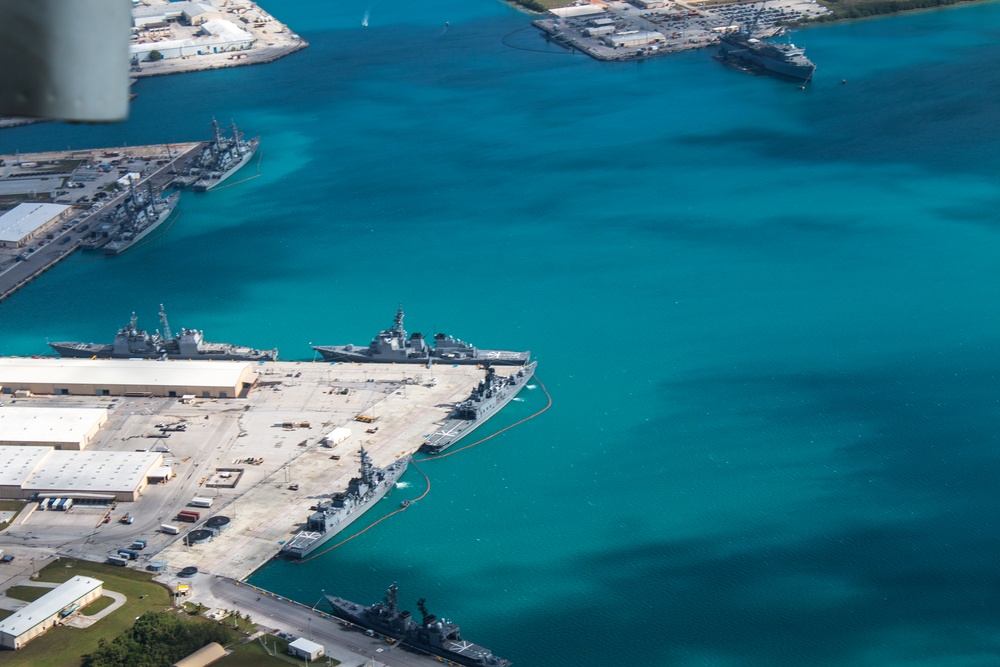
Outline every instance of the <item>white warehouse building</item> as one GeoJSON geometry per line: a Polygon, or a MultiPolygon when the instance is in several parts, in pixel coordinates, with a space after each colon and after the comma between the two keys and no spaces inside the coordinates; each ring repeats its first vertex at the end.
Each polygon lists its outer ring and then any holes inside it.
{"type": "Polygon", "coordinates": [[[131,502],[136,500],[148,484],[162,480],[163,453],[154,452],[82,451],[62,451],[47,447],[30,447],[0,446],[0,499],[65,498],[131,502]]]}
{"type": "Polygon", "coordinates": [[[22,203],[0,217],[0,247],[9,248],[23,247],[27,242],[50,229],[69,217],[72,213],[72,206],[42,203],[22,203]]]}
{"type": "Polygon", "coordinates": [[[89,577],[75,576],[0,622],[0,646],[11,649],[19,649],[33,639],[43,634],[66,617],[103,596],[103,582],[89,577]]]}
{"type": "Polygon", "coordinates": [[[189,395],[201,398],[237,398],[250,389],[258,378],[251,362],[187,360],[168,361],[124,359],[119,360],[0,358],[0,391],[9,394],[19,391],[50,395],[120,396],[124,395],[178,397],[189,395]]]}
{"type": "Polygon", "coordinates": [[[108,411],[103,408],[56,408],[8,406],[0,408],[0,446],[46,446],[64,450],[84,450],[108,420],[108,411]]]}

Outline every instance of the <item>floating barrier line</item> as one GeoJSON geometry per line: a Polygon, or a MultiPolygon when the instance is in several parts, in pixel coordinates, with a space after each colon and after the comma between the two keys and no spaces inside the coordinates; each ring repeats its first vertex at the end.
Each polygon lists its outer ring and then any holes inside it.
{"type": "Polygon", "coordinates": [[[482,439],[449,452],[442,454],[424,457],[419,461],[432,461],[437,460],[459,453],[489,440],[499,435],[508,430],[520,425],[537,417],[549,409],[553,403],[551,396],[540,379],[535,376],[536,380],[548,399],[547,405],[543,408],[535,413],[516,422],[482,439]]]}
{"type": "MultiPolygon", "coordinates": [[[[416,461],[411,459],[411,465],[422,474],[426,482],[426,488],[420,496],[414,499],[404,501],[401,507],[375,521],[362,530],[347,538],[325,549],[306,558],[293,561],[298,564],[302,564],[329,552],[356,538],[387,519],[406,510],[415,503],[423,499],[430,493],[431,483],[429,476],[418,466],[416,461]]],[[[506,431],[535,418],[548,410],[552,406],[553,401],[543,382],[535,376],[535,379],[547,397],[547,405],[540,410],[480,440],[448,453],[420,459],[420,462],[438,460],[465,450],[487,441],[506,431]]]]}

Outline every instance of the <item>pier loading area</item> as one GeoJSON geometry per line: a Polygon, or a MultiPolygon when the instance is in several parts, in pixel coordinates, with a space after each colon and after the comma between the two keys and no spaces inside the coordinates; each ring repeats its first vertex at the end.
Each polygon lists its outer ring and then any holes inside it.
{"type": "MultiPolygon", "coordinates": [[[[242,579],[273,556],[301,528],[317,499],[345,489],[349,479],[358,473],[359,448],[363,445],[379,467],[416,450],[424,439],[444,422],[452,404],[466,398],[486,373],[475,366],[435,366],[309,362],[272,362],[251,365],[258,381],[244,398],[197,398],[193,401],[167,396],[34,395],[16,399],[16,407],[103,408],[109,417],[90,441],[86,452],[145,452],[162,455],[161,483],[146,484],[134,502],[74,504],[72,513],[37,511],[8,530],[16,554],[20,542],[48,548],[67,556],[103,561],[138,538],[149,543],[128,566],[146,568],[153,559],[165,561],[164,579],[171,582],[182,567],[193,566],[204,572],[242,579]],[[206,541],[188,546],[183,538],[216,515],[230,518],[227,528],[206,541]],[[178,523],[174,518],[195,498],[211,498],[211,508],[195,508],[200,518],[194,523],[178,523]],[[163,524],[179,526],[177,535],[161,532],[163,524]],[[119,521],[128,512],[133,523],[119,521]],[[357,421],[361,415],[374,421],[357,421]]],[[[189,363],[208,363],[223,367],[241,367],[241,362],[171,362],[149,362],[178,369],[189,363]]],[[[358,531],[368,524],[361,518],[355,527],[358,531]]]]}

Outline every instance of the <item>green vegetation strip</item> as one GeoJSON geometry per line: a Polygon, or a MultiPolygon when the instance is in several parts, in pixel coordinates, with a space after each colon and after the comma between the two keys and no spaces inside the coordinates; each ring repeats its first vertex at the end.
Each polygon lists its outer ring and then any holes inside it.
{"type": "Polygon", "coordinates": [[[84,656],[83,667],[157,667],[171,665],[212,642],[226,645],[237,639],[237,632],[221,624],[210,622],[200,622],[185,615],[167,612],[151,612],[143,615],[136,621],[133,627],[110,642],[103,642],[93,653],[84,656]]]}
{"type": "Polygon", "coordinates": [[[27,602],[32,602],[51,592],[51,588],[31,586],[19,585],[10,587],[5,593],[7,597],[27,602]]]}
{"type": "MultiPolygon", "coordinates": [[[[287,654],[287,641],[271,636],[265,637],[268,649],[264,648],[259,640],[254,640],[250,642],[232,647],[232,654],[213,663],[213,667],[284,667],[290,664],[302,665],[302,661],[293,658],[287,654]]],[[[340,665],[338,661],[330,659],[330,665],[340,665]]],[[[326,664],[325,659],[322,664],[326,664]]]]}
{"type": "Polygon", "coordinates": [[[971,0],[819,0],[819,4],[829,9],[831,13],[800,21],[804,23],[837,21],[835,20],[863,18],[894,13],[911,10],[933,8],[958,4],[971,0]]]}

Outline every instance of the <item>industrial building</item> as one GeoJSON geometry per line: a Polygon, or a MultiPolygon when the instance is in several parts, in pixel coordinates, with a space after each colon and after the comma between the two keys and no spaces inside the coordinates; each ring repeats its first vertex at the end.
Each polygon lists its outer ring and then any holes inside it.
{"type": "Polygon", "coordinates": [[[202,398],[235,398],[246,394],[258,378],[250,362],[208,361],[186,361],[60,359],[0,358],[0,391],[8,394],[20,391],[50,395],[195,397],[202,398]]]}
{"type": "Polygon", "coordinates": [[[0,446],[45,446],[60,450],[84,450],[108,420],[108,410],[101,408],[56,408],[7,406],[0,409],[0,446]]]}
{"type": "Polygon", "coordinates": [[[71,206],[42,203],[22,203],[0,217],[0,247],[9,248],[23,247],[26,243],[57,225],[71,216],[73,210],[71,206]]]}
{"type": "Polygon", "coordinates": [[[617,48],[620,47],[636,47],[665,42],[666,38],[663,34],[656,31],[628,31],[615,34],[606,35],[601,39],[609,46],[617,48]]]}
{"type": "Polygon", "coordinates": [[[175,663],[170,667],[204,667],[227,655],[226,649],[216,642],[212,642],[175,663]]]}
{"type": "Polygon", "coordinates": [[[0,622],[0,646],[16,650],[57,624],[64,618],[103,596],[103,582],[89,577],[76,576],[34,601],[0,622]]]}
{"type": "Polygon", "coordinates": [[[317,643],[301,637],[288,644],[288,654],[308,662],[313,662],[326,654],[323,646],[317,643]]]}
{"type": "Polygon", "coordinates": [[[137,62],[146,61],[154,50],[166,59],[209,54],[240,51],[251,49],[255,41],[253,35],[227,20],[216,18],[199,23],[200,28],[195,35],[187,38],[169,39],[154,41],[133,41],[129,47],[131,60],[137,62]]]}
{"type": "Polygon", "coordinates": [[[117,501],[131,502],[136,500],[148,484],[163,481],[163,454],[158,452],[72,451],[61,451],[48,447],[24,447],[0,446],[0,499],[71,498],[80,500],[117,501]]]}

